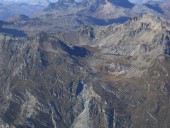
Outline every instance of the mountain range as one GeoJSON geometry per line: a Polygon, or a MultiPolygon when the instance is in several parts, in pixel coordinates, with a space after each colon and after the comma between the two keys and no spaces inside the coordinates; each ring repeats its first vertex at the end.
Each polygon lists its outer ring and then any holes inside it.
{"type": "MultiPolygon", "coordinates": [[[[132,3],[127,0],[83,0],[79,1],[69,0],[60,0],[50,4],[46,7],[39,5],[30,5],[26,4],[26,6],[41,7],[42,10],[35,14],[30,16],[22,14],[10,17],[6,20],[0,22],[0,120],[0,128],[170,128],[170,69],[169,65],[170,61],[170,22],[169,9],[170,5],[169,0],[162,2],[151,1],[144,4],[138,4],[132,3]]],[[[9,4],[8,7],[13,7],[13,4],[9,4]]],[[[16,6],[24,4],[21,3],[16,6]]]]}
{"type": "Polygon", "coordinates": [[[61,31],[70,30],[79,28],[83,25],[106,26],[106,25],[123,23],[129,19],[142,14],[153,14],[163,18],[168,19],[170,18],[170,10],[168,9],[170,5],[167,0],[163,2],[148,2],[142,5],[138,5],[130,3],[128,0],[124,0],[123,2],[117,2],[117,0],[103,0],[97,1],[99,0],[89,1],[91,0],[81,1],[77,2],[73,0],[60,0],[60,1],[53,3],[50,4],[41,11],[33,16],[20,15],[9,18],[8,17],[7,23],[2,25],[3,28],[23,31],[26,34],[21,34],[23,35],[27,34],[28,35],[33,35],[37,34],[42,31],[45,31],[49,33],[55,33],[61,31]],[[25,21],[25,17],[27,17],[26,19],[25,21]],[[51,20],[46,20],[49,19],[51,20]]]}
{"type": "MultiPolygon", "coordinates": [[[[38,4],[42,4],[46,6],[50,3],[54,3],[60,1],[58,0],[43,0],[45,1],[37,0],[3,0],[0,2],[9,2],[7,3],[11,2],[20,3],[24,3],[33,5],[38,4]]],[[[151,1],[164,1],[162,0],[129,0],[129,2],[131,2],[139,4],[151,1]]],[[[83,0],[74,0],[77,2],[81,2],[83,0]]]]}
{"type": "Polygon", "coordinates": [[[169,66],[170,60],[170,43],[169,45],[170,34],[169,30],[170,26],[170,22],[154,15],[144,15],[139,17],[135,17],[123,24],[97,27],[84,26],[83,28],[73,31],[68,31],[58,34],[48,34],[44,32],[38,34],[32,37],[16,37],[6,34],[0,34],[0,60],[1,58],[0,69],[1,78],[0,85],[0,99],[1,103],[0,112],[0,126],[3,128],[35,128],[88,128],[119,128],[126,127],[130,128],[143,127],[159,128],[162,127],[167,128],[170,126],[169,121],[169,110],[170,106],[169,101],[170,96],[169,93],[170,81],[169,76],[170,70],[169,66]]]}
{"type": "MultiPolygon", "coordinates": [[[[36,0],[21,0],[23,1],[17,0],[13,0],[15,1],[9,0],[4,0],[0,1],[0,7],[1,5],[0,12],[0,19],[5,20],[12,16],[15,16],[19,14],[23,14],[28,16],[32,16],[32,15],[37,13],[41,11],[45,8],[50,4],[59,3],[61,3],[62,0],[42,0],[44,1],[36,0]]],[[[120,5],[126,8],[128,5],[128,7],[132,7],[133,4],[129,2],[132,2],[136,4],[147,3],[147,1],[132,1],[124,0],[121,2],[113,0],[114,1],[109,1],[109,2],[120,5]]],[[[99,3],[103,1],[91,1],[79,0],[75,0],[76,3],[83,4],[82,6],[86,6],[88,2],[89,4],[92,3],[94,4],[92,5],[98,6],[99,3]]],[[[144,7],[139,7],[143,9],[141,10],[146,10],[146,8],[144,7]]],[[[103,0],[104,3],[105,0],[103,0]]],[[[65,2],[67,1],[62,1],[65,2]]],[[[135,9],[134,11],[136,11],[135,9]]],[[[107,0],[106,1],[107,3],[107,0]]]]}

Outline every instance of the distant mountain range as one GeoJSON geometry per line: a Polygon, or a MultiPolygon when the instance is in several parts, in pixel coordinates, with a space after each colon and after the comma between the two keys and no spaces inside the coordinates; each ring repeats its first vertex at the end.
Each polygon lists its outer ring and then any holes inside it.
{"type": "MultiPolygon", "coordinates": [[[[5,20],[12,16],[19,15],[17,14],[22,14],[30,16],[36,13],[41,11],[45,8],[50,4],[59,3],[68,2],[69,0],[35,0],[1,0],[0,3],[0,19],[5,20]]],[[[126,8],[128,7],[132,7],[133,4],[132,3],[138,4],[144,3],[152,1],[163,1],[161,0],[128,0],[130,1],[126,0],[119,1],[117,0],[109,0],[109,2],[113,3],[126,8]],[[133,2],[131,3],[129,2],[133,2]]],[[[93,3],[94,6],[98,6],[99,3],[103,1],[105,2],[105,0],[92,0],[94,1],[88,0],[70,0],[78,3],[83,3],[83,7],[85,5],[89,5],[93,3]]]]}
{"type": "MultiPolygon", "coordinates": [[[[23,3],[31,5],[41,5],[46,6],[50,3],[54,3],[59,1],[61,0],[1,0],[1,2],[3,2],[8,3],[6,2],[11,3],[23,3]]],[[[151,1],[164,1],[162,0],[129,0],[129,2],[137,3],[141,3],[139,4],[151,1]]],[[[75,0],[76,2],[80,2],[84,0],[75,0]]]]}
{"type": "MultiPolygon", "coordinates": [[[[40,4],[36,4],[33,5],[21,3],[19,4],[1,4],[1,9],[0,13],[1,19],[8,19],[9,24],[8,24],[3,27],[7,28],[18,29],[22,30],[29,35],[32,34],[36,34],[42,31],[46,31],[52,33],[54,33],[59,30],[61,31],[66,30],[70,30],[79,28],[83,25],[105,26],[113,23],[117,24],[122,23],[135,16],[138,16],[142,14],[146,14],[150,13],[169,19],[170,17],[170,4],[168,0],[166,0],[163,2],[154,1],[147,2],[141,5],[131,3],[127,0],[118,1],[116,0],[81,0],[77,1],[71,0],[60,0],[51,4],[52,1],[45,1],[50,3],[47,7],[40,4]],[[25,15],[13,16],[21,13],[25,15]],[[31,16],[34,12],[37,15],[31,16]]],[[[34,3],[37,3],[41,1],[34,1],[34,3]]]]}

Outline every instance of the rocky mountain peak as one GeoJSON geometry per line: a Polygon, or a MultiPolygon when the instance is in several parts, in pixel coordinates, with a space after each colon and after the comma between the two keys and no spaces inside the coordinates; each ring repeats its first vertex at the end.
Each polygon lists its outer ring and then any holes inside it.
{"type": "Polygon", "coordinates": [[[75,0],[59,0],[59,1],[55,3],[51,3],[47,8],[56,9],[56,6],[60,4],[60,6],[64,6],[64,4],[68,3],[66,4],[70,4],[77,3],[77,7],[79,5],[87,7],[91,7],[91,6],[95,7],[106,4],[108,3],[114,5],[112,6],[117,6],[126,8],[130,8],[134,6],[135,5],[131,3],[127,0],[120,1],[118,0],[80,0],[76,2],[75,0]],[[55,4],[55,8],[54,6],[55,4]]]}

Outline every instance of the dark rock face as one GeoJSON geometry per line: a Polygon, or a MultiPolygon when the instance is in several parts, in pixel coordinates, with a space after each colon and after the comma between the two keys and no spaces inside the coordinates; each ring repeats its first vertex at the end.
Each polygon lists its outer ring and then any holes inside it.
{"type": "Polygon", "coordinates": [[[77,96],[83,91],[84,85],[80,82],[79,81],[76,92],[76,96],[77,96]]]}

